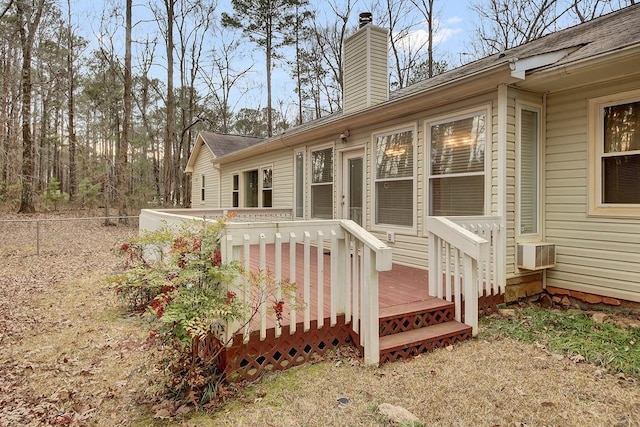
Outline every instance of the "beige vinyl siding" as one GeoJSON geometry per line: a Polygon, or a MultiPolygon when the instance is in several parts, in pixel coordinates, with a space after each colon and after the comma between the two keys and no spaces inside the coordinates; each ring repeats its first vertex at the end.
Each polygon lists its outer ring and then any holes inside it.
{"type": "Polygon", "coordinates": [[[207,207],[214,208],[219,207],[219,202],[218,185],[219,173],[212,165],[214,156],[206,146],[202,146],[194,165],[192,176],[192,182],[191,195],[192,207],[196,208],[201,207],[207,207]],[[205,174],[205,201],[201,203],[201,176],[205,174]]]}
{"type": "MultiPolygon", "coordinates": [[[[263,167],[272,167],[273,174],[272,203],[272,208],[293,208],[293,187],[294,183],[293,164],[293,151],[289,149],[281,149],[257,157],[223,165],[221,167],[221,197],[222,207],[232,207],[232,176],[239,172],[241,176],[243,171],[254,170],[259,170],[263,167]]],[[[241,191],[240,200],[242,205],[243,197],[241,184],[240,193],[241,191]]]]}
{"type": "Polygon", "coordinates": [[[388,96],[387,55],[387,30],[378,27],[367,25],[348,38],[345,42],[344,50],[345,54],[344,111],[351,112],[386,101],[388,96]]]}
{"type": "Polygon", "coordinates": [[[618,218],[602,216],[588,216],[588,126],[589,122],[588,99],[640,88],[637,78],[624,81],[597,85],[589,88],[551,94],[547,96],[545,163],[545,240],[557,244],[557,266],[547,271],[547,285],[636,301],[640,301],[640,218],[618,218]]]}

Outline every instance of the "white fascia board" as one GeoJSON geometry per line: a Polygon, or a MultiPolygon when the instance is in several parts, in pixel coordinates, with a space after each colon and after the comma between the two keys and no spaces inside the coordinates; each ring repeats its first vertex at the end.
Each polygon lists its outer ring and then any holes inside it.
{"type": "Polygon", "coordinates": [[[579,46],[563,49],[557,51],[549,52],[521,59],[515,58],[509,61],[511,69],[511,76],[524,81],[526,72],[533,69],[537,69],[543,67],[553,64],[579,48],[579,46]]]}

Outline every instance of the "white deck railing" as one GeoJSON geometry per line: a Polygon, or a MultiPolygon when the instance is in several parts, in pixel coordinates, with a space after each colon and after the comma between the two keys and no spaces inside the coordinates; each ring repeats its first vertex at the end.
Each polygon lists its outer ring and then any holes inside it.
{"type": "Polygon", "coordinates": [[[206,208],[198,209],[198,208],[186,209],[145,209],[141,210],[139,225],[139,230],[156,230],[160,228],[165,224],[171,226],[181,224],[186,219],[201,218],[214,219],[221,218],[230,213],[234,213],[230,222],[282,221],[293,220],[293,211],[289,209],[263,208],[244,208],[210,209],[206,208]]]}
{"type": "Polygon", "coordinates": [[[478,265],[480,282],[478,290],[479,296],[492,294],[497,295],[504,293],[505,289],[505,256],[503,252],[502,240],[504,237],[500,217],[488,217],[449,217],[450,220],[489,242],[488,252],[488,256],[480,260],[478,265]]]}
{"type": "Polygon", "coordinates": [[[498,219],[490,217],[459,218],[429,217],[426,224],[429,238],[429,294],[455,303],[455,319],[462,322],[462,301],[464,301],[464,322],[472,327],[472,334],[476,336],[478,329],[478,298],[485,293],[490,294],[494,286],[499,291],[502,283],[501,274],[500,249],[501,230],[498,219]]]}
{"type": "MultiPolygon", "coordinates": [[[[379,358],[378,272],[390,270],[392,265],[391,249],[350,220],[329,220],[325,221],[297,221],[246,223],[228,223],[225,227],[225,235],[221,243],[223,262],[239,261],[249,268],[252,259],[256,258],[252,251],[258,251],[259,267],[262,271],[266,268],[267,250],[275,251],[273,278],[276,286],[276,295],[289,299],[284,316],[289,322],[289,330],[292,335],[296,330],[296,323],[302,320],[304,331],[310,330],[313,304],[318,328],[324,327],[324,319],[328,318],[332,326],[336,325],[338,315],[344,314],[345,320],[360,337],[360,344],[364,347],[365,364],[378,364],[379,358]],[[302,283],[296,283],[298,289],[302,289],[304,303],[302,313],[298,313],[299,303],[294,295],[279,295],[278,285],[284,280],[296,280],[297,244],[302,246],[303,260],[302,283]],[[325,309],[324,258],[326,250],[330,251],[329,308],[325,309]],[[286,245],[289,251],[288,265],[284,265],[283,247],[286,251],[286,245]],[[311,262],[312,247],[316,248],[317,262],[311,262]],[[316,284],[316,294],[312,296],[312,279],[316,284]],[[274,245],[274,249],[266,249],[268,245],[274,245]]],[[[258,309],[260,338],[265,340],[268,327],[266,303],[258,309]]],[[[249,285],[245,282],[235,283],[235,289],[246,297],[249,285]]],[[[275,331],[276,338],[281,335],[281,328],[276,324],[275,331]]],[[[249,339],[249,327],[244,330],[245,342],[249,339]]],[[[230,325],[226,330],[231,331],[238,329],[230,325]]]]}

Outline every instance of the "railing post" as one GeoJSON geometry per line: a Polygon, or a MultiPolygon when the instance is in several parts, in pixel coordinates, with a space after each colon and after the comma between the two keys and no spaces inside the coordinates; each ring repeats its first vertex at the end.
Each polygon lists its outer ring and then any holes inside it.
{"type": "Polygon", "coordinates": [[[304,272],[303,295],[304,300],[305,304],[304,317],[304,332],[310,330],[310,307],[309,303],[310,299],[310,284],[311,280],[310,275],[310,253],[311,239],[310,232],[306,231],[304,233],[304,272]]]}
{"type": "Polygon", "coordinates": [[[337,325],[337,313],[345,313],[345,297],[344,292],[340,292],[341,286],[341,281],[343,286],[348,286],[348,280],[345,279],[345,260],[347,256],[344,241],[344,239],[338,239],[336,230],[331,230],[331,307],[330,317],[331,326],[337,325]]]}
{"type": "Polygon", "coordinates": [[[428,260],[428,283],[429,295],[434,296],[436,295],[436,288],[438,280],[436,272],[437,258],[436,242],[437,238],[435,234],[429,231],[428,236],[428,249],[429,253],[428,260]]]}
{"type": "Polygon", "coordinates": [[[317,324],[318,330],[324,326],[324,236],[322,231],[318,229],[317,236],[317,244],[316,248],[317,256],[317,324]]]}
{"type": "Polygon", "coordinates": [[[478,265],[476,260],[467,254],[463,254],[463,259],[464,282],[465,308],[464,307],[465,316],[464,323],[472,327],[472,335],[476,336],[478,332],[478,271],[477,269],[478,265]]]}
{"type": "Polygon", "coordinates": [[[376,254],[369,247],[363,247],[364,267],[362,273],[365,282],[369,286],[363,286],[362,293],[362,317],[363,326],[360,331],[364,336],[364,353],[365,364],[370,365],[378,365],[380,356],[379,339],[379,330],[378,283],[378,272],[376,268],[376,254]]]}
{"type": "MultiPolygon", "coordinates": [[[[221,248],[220,247],[221,255],[221,261],[225,264],[235,260],[234,251],[233,239],[231,235],[223,235],[220,240],[221,248]]],[[[230,347],[233,341],[233,337],[235,333],[240,327],[240,321],[227,321],[224,327],[224,335],[223,339],[224,341],[223,345],[230,347]]],[[[237,279],[233,279],[235,281],[227,283],[227,291],[238,292],[237,279]]]]}

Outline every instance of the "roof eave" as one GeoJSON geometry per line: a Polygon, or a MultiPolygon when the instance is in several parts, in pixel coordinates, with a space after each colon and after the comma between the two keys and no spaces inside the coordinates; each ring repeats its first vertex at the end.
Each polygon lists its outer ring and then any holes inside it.
{"type": "Polygon", "coordinates": [[[577,60],[554,64],[528,72],[526,79],[515,84],[519,88],[545,93],[555,92],[570,89],[639,73],[640,71],[637,65],[640,54],[640,42],[622,48],[602,53],[577,60]]]}
{"type": "Polygon", "coordinates": [[[473,73],[464,75],[457,78],[429,88],[414,94],[390,100],[372,107],[348,114],[337,115],[335,120],[327,120],[317,125],[271,138],[263,143],[216,158],[213,163],[224,164],[271,151],[278,148],[286,147],[290,148],[297,145],[325,138],[330,139],[338,139],[341,132],[347,129],[360,128],[425,110],[424,98],[429,98],[429,107],[432,108],[442,104],[451,102],[495,90],[499,84],[510,84],[520,80],[511,75],[511,69],[508,61],[501,62],[473,73]]]}

